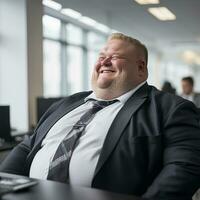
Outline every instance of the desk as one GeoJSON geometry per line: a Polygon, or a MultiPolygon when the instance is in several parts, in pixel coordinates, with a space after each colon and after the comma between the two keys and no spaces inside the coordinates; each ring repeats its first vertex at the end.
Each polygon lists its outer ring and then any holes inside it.
{"type": "Polygon", "coordinates": [[[126,195],[118,194],[101,190],[89,188],[79,187],[73,187],[66,184],[51,181],[41,180],[40,180],[38,184],[34,186],[24,190],[13,193],[3,195],[1,200],[145,200],[131,195],[126,195]]]}

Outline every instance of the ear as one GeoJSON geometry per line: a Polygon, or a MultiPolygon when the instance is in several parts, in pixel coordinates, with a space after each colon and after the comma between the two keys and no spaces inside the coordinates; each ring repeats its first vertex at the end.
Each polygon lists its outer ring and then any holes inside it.
{"type": "Polygon", "coordinates": [[[143,74],[147,72],[147,67],[145,61],[141,60],[138,60],[137,65],[138,63],[138,72],[141,74],[143,74]]]}

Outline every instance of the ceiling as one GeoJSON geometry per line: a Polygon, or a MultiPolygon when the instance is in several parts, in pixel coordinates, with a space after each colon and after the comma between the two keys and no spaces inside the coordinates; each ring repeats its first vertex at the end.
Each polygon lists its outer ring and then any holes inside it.
{"type": "Polygon", "coordinates": [[[176,16],[176,21],[169,21],[165,22],[157,20],[157,19],[147,12],[147,8],[151,7],[155,7],[159,5],[138,5],[135,1],[131,0],[55,0],[62,4],[63,8],[71,8],[82,13],[84,15],[92,18],[99,22],[109,26],[113,29],[118,30],[122,32],[132,36],[140,40],[144,43],[149,47],[154,48],[160,51],[168,54],[168,56],[173,55],[181,52],[184,50],[194,50],[200,54],[200,0],[160,0],[160,6],[165,6],[173,12],[176,16]]]}

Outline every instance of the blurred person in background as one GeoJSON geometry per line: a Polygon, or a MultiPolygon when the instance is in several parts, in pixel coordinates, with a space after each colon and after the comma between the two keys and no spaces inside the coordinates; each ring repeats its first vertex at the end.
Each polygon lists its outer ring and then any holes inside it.
{"type": "Polygon", "coordinates": [[[176,94],[176,90],[169,81],[165,81],[162,86],[161,90],[165,92],[171,93],[172,94],[176,94]]]}
{"type": "Polygon", "coordinates": [[[189,76],[185,77],[183,77],[181,83],[182,88],[182,92],[181,96],[186,99],[192,101],[199,109],[200,107],[200,93],[198,93],[194,92],[194,81],[193,77],[189,76]]]}

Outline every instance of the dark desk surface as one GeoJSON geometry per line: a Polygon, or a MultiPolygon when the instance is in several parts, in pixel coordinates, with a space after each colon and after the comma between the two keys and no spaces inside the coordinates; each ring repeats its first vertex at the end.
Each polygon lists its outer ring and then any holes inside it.
{"type": "Polygon", "coordinates": [[[3,195],[1,199],[4,200],[143,200],[140,198],[129,195],[126,195],[118,194],[101,190],[88,188],[78,187],[74,187],[64,184],[51,181],[39,181],[39,183],[38,184],[27,189],[23,190],[13,193],[3,195]]]}

